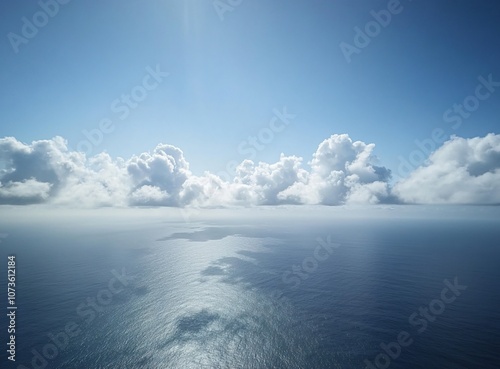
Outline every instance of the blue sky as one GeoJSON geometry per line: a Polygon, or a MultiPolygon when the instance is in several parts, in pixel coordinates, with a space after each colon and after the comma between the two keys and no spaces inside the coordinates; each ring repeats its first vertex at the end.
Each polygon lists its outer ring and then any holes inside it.
{"type": "Polygon", "coordinates": [[[361,53],[353,55],[351,63],[347,62],[339,46],[342,41],[353,44],[354,26],[363,29],[372,18],[370,12],[387,9],[389,1],[272,1],[244,0],[220,17],[212,1],[126,1],[84,2],[74,0],[59,6],[58,13],[15,53],[7,35],[12,32],[22,36],[23,16],[30,20],[41,7],[35,2],[4,2],[0,5],[2,42],[0,84],[3,91],[0,107],[0,136],[13,136],[23,142],[63,136],[73,150],[84,137],[82,130],[94,130],[105,117],[116,126],[92,152],[106,151],[112,155],[126,157],[153,149],[160,141],[182,148],[194,174],[222,171],[229,160],[241,161],[246,158],[236,149],[240,143],[269,125],[274,109],[286,108],[297,117],[261,151],[255,159],[270,162],[278,161],[280,153],[302,156],[307,163],[321,141],[336,133],[348,133],[352,139],[376,144],[375,153],[386,167],[395,170],[399,156],[407,156],[415,147],[414,140],[427,138],[437,126],[447,133],[467,138],[498,131],[500,112],[500,91],[480,103],[480,107],[455,131],[442,117],[445,111],[474,92],[480,75],[500,81],[499,19],[500,5],[494,1],[401,1],[401,9],[361,53]],[[170,74],[123,120],[110,107],[111,103],[142,82],[148,66],[157,67],[170,74]]]}

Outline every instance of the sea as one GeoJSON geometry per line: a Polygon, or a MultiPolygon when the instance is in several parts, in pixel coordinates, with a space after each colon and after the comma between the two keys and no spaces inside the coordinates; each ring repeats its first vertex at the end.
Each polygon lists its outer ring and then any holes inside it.
{"type": "Polygon", "coordinates": [[[420,368],[479,369],[500,368],[500,207],[486,206],[273,206],[214,209],[138,208],[71,209],[42,206],[0,207],[0,252],[1,368],[58,369],[187,369],[220,368],[235,369],[420,368]],[[15,286],[8,290],[8,260],[15,271],[15,286]]]}

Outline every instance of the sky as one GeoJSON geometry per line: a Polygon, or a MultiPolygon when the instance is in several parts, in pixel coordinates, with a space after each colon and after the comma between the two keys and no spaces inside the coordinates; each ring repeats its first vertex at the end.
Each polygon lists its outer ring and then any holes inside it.
{"type": "MultiPolygon", "coordinates": [[[[213,197],[214,188],[224,188],[227,194],[211,205],[232,200],[237,203],[318,203],[332,205],[346,201],[432,203],[499,203],[499,160],[500,74],[500,5],[494,0],[475,2],[463,0],[318,1],[251,0],[119,1],[92,2],[44,0],[37,2],[1,2],[0,117],[0,183],[0,202],[20,204],[45,201],[56,196],[64,203],[74,201],[75,186],[93,181],[113,194],[97,204],[131,203],[136,204],[185,205],[200,197],[213,197]],[[104,152],[110,156],[98,158],[99,170],[90,158],[104,152]],[[460,187],[450,191],[450,182],[460,187]],[[119,182],[131,182],[125,189],[119,182]],[[239,172],[233,167],[243,162],[239,172]],[[208,171],[219,178],[204,175],[208,171]]],[[[83,193],[95,193],[89,186],[83,193]]]]}

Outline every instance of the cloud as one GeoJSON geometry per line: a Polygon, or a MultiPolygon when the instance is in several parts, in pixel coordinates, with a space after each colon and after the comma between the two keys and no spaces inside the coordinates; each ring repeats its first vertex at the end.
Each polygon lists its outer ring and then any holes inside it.
{"type": "Polygon", "coordinates": [[[427,164],[415,170],[405,179],[396,184],[393,192],[404,202],[409,203],[442,204],[500,204],[500,135],[490,134],[484,137],[478,137],[467,139],[458,137],[454,137],[429,156],[427,164]]]}
{"type": "Polygon", "coordinates": [[[235,177],[230,183],[209,172],[197,177],[190,172],[188,163],[180,149],[171,145],[160,144],[152,151],[133,156],[129,160],[113,159],[105,152],[87,159],[83,153],[69,151],[65,140],[59,137],[49,140],[34,141],[30,146],[11,138],[0,139],[0,158],[6,168],[0,174],[1,187],[0,200],[4,203],[34,203],[45,202],[63,205],[108,206],[182,206],[267,205],[290,204],[322,204],[333,205],[349,202],[377,203],[388,194],[387,181],[390,175],[389,169],[373,165],[376,159],[372,154],[374,145],[352,140],[346,135],[334,135],[320,144],[310,163],[311,171],[304,169],[301,157],[281,155],[278,161],[272,164],[245,160],[237,167],[235,177]]]}
{"type": "Polygon", "coordinates": [[[184,184],[181,193],[180,191],[181,206],[191,205],[195,206],[216,207],[232,203],[231,195],[229,191],[229,184],[217,176],[206,171],[203,176],[189,176],[184,184]]]}
{"type": "MultiPolygon", "coordinates": [[[[88,159],[83,156],[79,162],[73,167],[71,172],[65,178],[64,184],[56,195],[51,199],[53,203],[61,205],[72,205],[79,204],[90,207],[103,206],[127,206],[128,202],[127,197],[130,191],[131,181],[126,169],[126,163],[122,158],[113,159],[106,153],[101,153],[88,159]]],[[[67,155],[71,153],[65,152],[67,155]]]]}
{"type": "Polygon", "coordinates": [[[3,167],[0,172],[0,203],[10,203],[14,204],[43,202],[58,191],[71,170],[71,160],[77,160],[78,154],[74,153],[73,157],[69,156],[64,161],[61,154],[65,147],[64,141],[59,138],[48,140],[35,141],[32,145],[26,145],[11,137],[0,139],[0,162],[3,167]]]}
{"type": "Polygon", "coordinates": [[[0,204],[26,204],[47,202],[65,205],[101,206],[124,205],[123,197],[125,193],[126,180],[123,165],[119,160],[113,160],[105,153],[87,159],[83,153],[69,151],[65,140],[60,137],[56,137],[50,140],[43,140],[35,141],[30,145],[24,144],[11,137],[0,139],[0,204]]]}
{"type": "Polygon", "coordinates": [[[93,207],[106,206],[151,205],[179,206],[184,204],[182,200],[185,191],[184,184],[191,175],[188,164],[181,150],[171,145],[160,144],[150,153],[143,153],[128,160],[114,159],[104,152],[88,159],[83,153],[70,151],[65,140],[59,136],[49,140],[35,141],[28,145],[20,142],[11,137],[0,139],[0,204],[29,204],[46,202],[58,205],[68,205],[93,207]]]}
{"type": "Polygon", "coordinates": [[[417,169],[407,178],[399,182],[391,189],[389,183],[391,171],[380,165],[373,153],[375,145],[353,140],[346,134],[335,134],[320,143],[311,160],[305,166],[301,157],[281,154],[278,161],[269,163],[244,160],[236,169],[236,176],[229,182],[209,172],[199,176],[192,174],[182,150],[172,145],[160,144],[150,152],[145,152],[127,159],[112,158],[105,152],[88,158],[83,153],[70,151],[65,140],[61,137],[24,144],[11,137],[0,139],[0,204],[27,204],[44,203],[66,206],[100,207],[105,206],[179,206],[214,207],[234,205],[247,206],[259,205],[306,204],[338,205],[343,204],[371,204],[392,202],[411,203],[444,203],[481,204],[500,203],[500,136],[492,134],[482,138],[465,139],[454,137],[431,155],[426,165],[417,169]]]}
{"type": "Polygon", "coordinates": [[[389,193],[388,183],[391,173],[387,168],[375,165],[378,160],[372,153],[375,145],[357,141],[353,142],[347,134],[333,135],[319,145],[310,163],[311,169],[306,181],[297,182],[281,194],[282,198],[294,199],[298,203],[333,205],[348,203],[378,203],[387,198],[389,193]]]}
{"type": "Polygon", "coordinates": [[[132,205],[160,205],[175,206],[180,205],[181,201],[180,194],[187,179],[191,174],[189,170],[189,165],[180,149],[171,145],[159,144],[152,153],[143,153],[138,156],[133,156],[127,163],[127,170],[132,182],[133,187],[130,199],[132,205]]]}
{"type": "Polygon", "coordinates": [[[278,162],[271,164],[260,162],[257,164],[250,160],[244,160],[236,169],[237,174],[232,184],[229,186],[232,197],[236,202],[247,204],[247,203],[259,205],[272,205],[297,202],[293,199],[289,199],[281,195],[285,191],[293,185],[297,183],[306,183],[308,174],[301,166],[302,162],[302,158],[281,154],[278,162]]]}
{"type": "Polygon", "coordinates": [[[0,184],[0,203],[22,204],[31,203],[40,203],[45,201],[49,196],[49,192],[52,186],[50,183],[40,182],[32,178],[18,182],[13,182],[11,181],[4,185],[0,184]]]}

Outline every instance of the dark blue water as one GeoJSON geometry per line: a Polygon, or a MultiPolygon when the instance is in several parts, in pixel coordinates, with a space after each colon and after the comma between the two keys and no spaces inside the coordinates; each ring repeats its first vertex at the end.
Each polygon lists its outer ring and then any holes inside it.
{"type": "MultiPolygon", "coordinates": [[[[498,208],[403,208],[370,210],[359,209],[290,207],[277,209],[215,210],[185,215],[172,210],[108,210],[101,212],[31,212],[3,208],[1,255],[1,290],[5,292],[7,255],[15,253],[17,262],[16,363],[10,363],[2,349],[1,368],[155,368],[500,368],[500,344],[500,217],[498,208]]],[[[7,347],[6,319],[2,316],[2,346],[7,347]]],[[[7,306],[7,295],[2,292],[2,305],[7,306]]]]}

